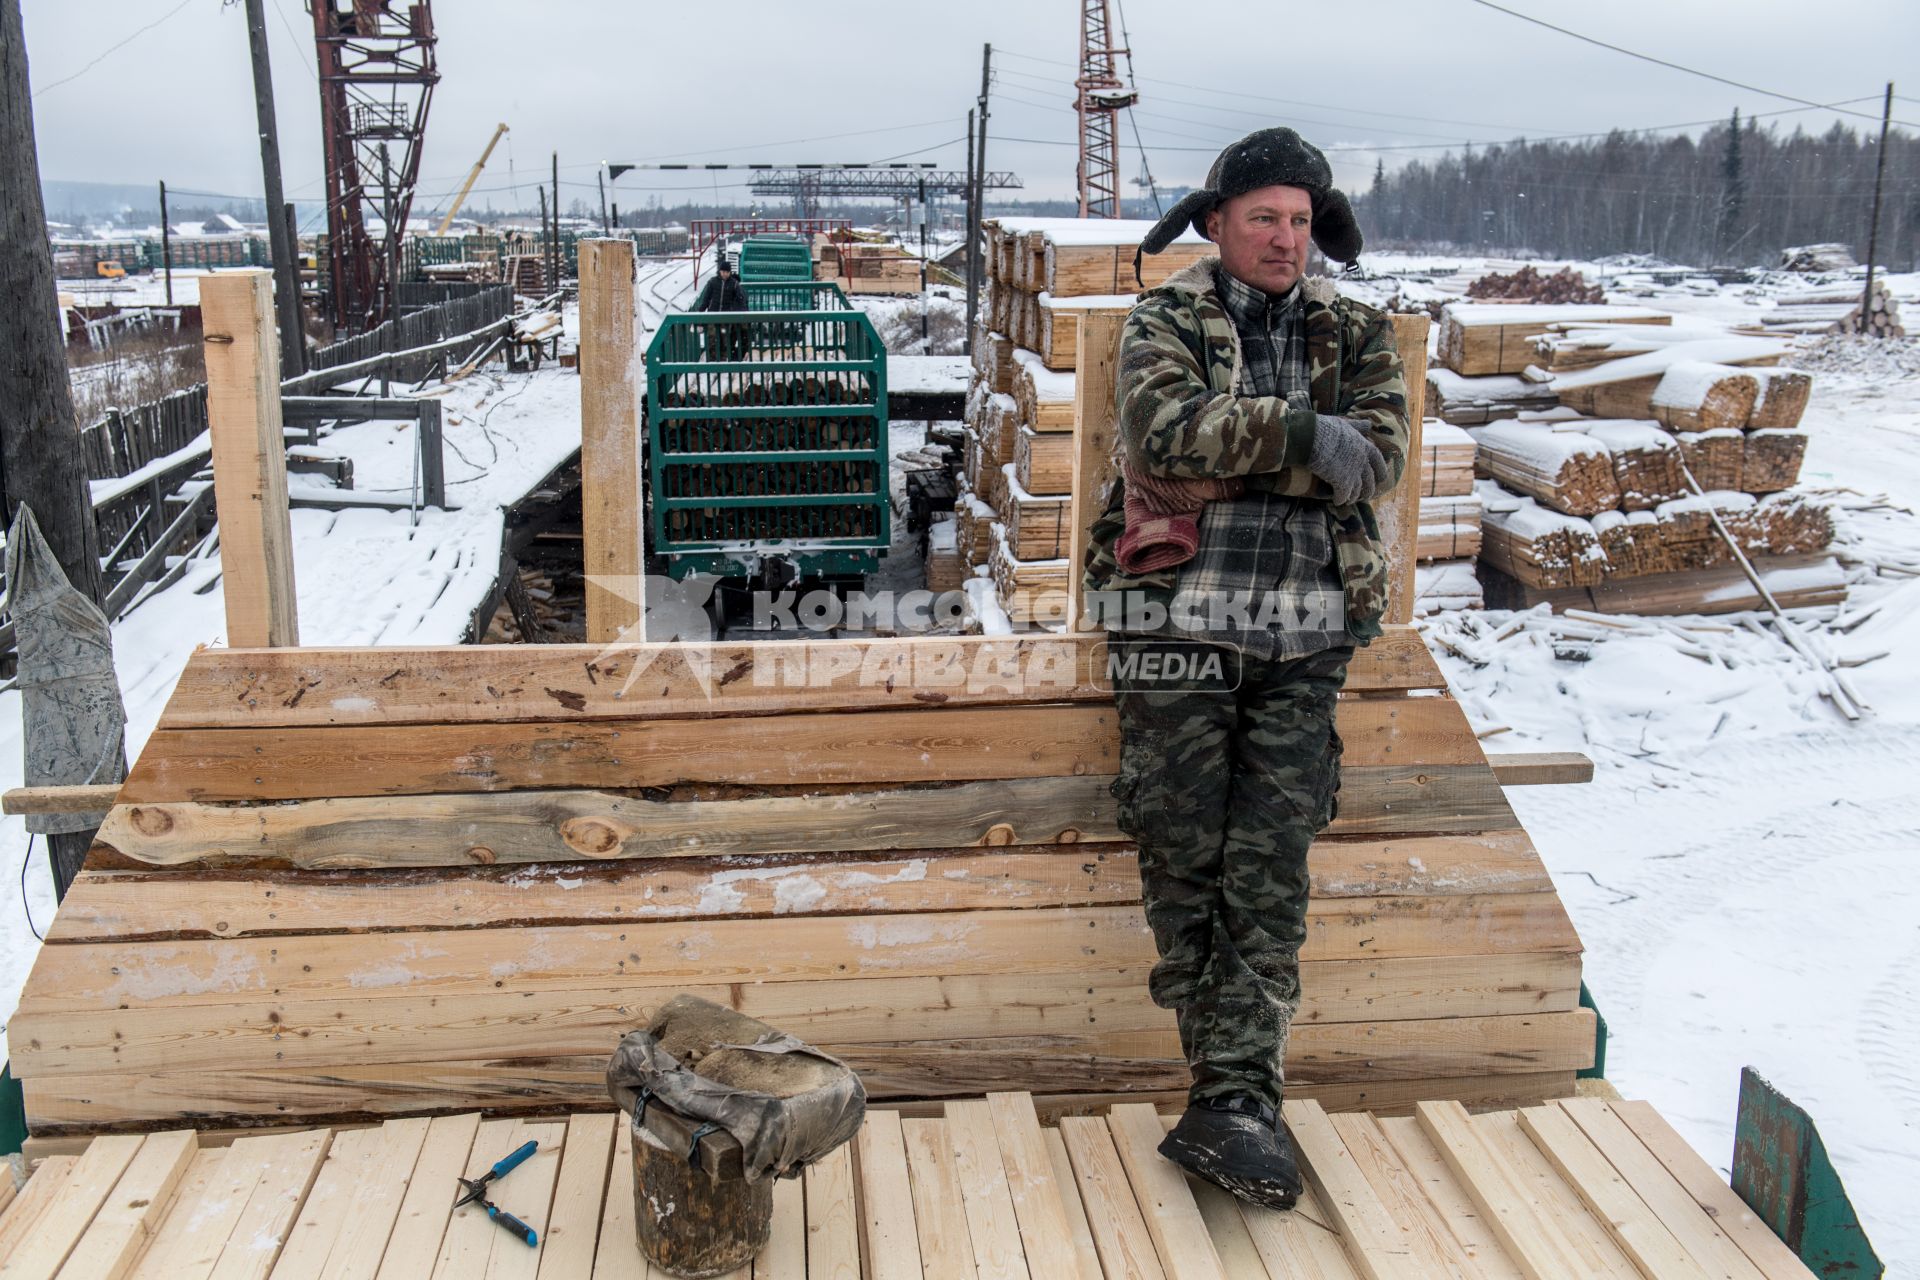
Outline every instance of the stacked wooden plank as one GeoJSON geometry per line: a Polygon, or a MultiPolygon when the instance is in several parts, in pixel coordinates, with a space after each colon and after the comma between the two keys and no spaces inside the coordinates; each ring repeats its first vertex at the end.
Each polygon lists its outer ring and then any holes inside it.
{"type": "Polygon", "coordinates": [[[1422,425],[1420,470],[1422,497],[1460,496],[1472,493],[1475,476],[1476,445],[1471,434],[1455,425],[1429,418],[1422,425]]]}
{"type": "Polygon", "coordinates": [[[1566,514],[1586,516],[1618,506],[1621,496],[1612,461],[1605,447],[1585,433],[1555,431],[1541,424],[1500,422],[1474,430],[1476,473],[1566,514]]]}
{"type": "MultiPolygon", "coordinates": [[[[1653,401],[1664,380],[1675,366],[1715,365],[1737,368],[1743,372],[1776,365],[1789,348],[1781,340],[1759,337],[1725,336],[1693,338],[1570,372],[1552,373],[1536,368],[1529,373],[1555,392],[1562,404],[1587,415],[1606,418],[1639,419],[1660,418],[1653,401]]],[[[1669,394],[1672,399],[1685,401],[1684,391],[1703,395],[1714,388],[1711,381],[1702,388],[1696,378],[1677,378],[1669,394]]],[[[1713,424],[1743,426],[1754,405],[1749,401],[1736,420],[1724,410],[1725,397],[1715,402],[1727,419],[1713,424]]],[[[1740,392],[1737,385],[1730,390],[1737,405],[1740,392]]]]}
{"type": "Polygon", "coordinates": [[[1474,573],[1481,542],[1482,501],[1474,493],[1476,448],[1472,434],[1453,424],[1429,418],[1422,423],[1419,469],[1421,498],[1415,558],[1421,563],[1416,582],[1416,608],[1427,613],[1442,608],[1478,607],[1480,595],[1474,573]]]}
{"type": "Polygon", "coordinates": [[[927,553],[925,563],[925,585],[928,590],[938,592],[957,590],[968,575],[968,569],[959,549],[958,540],[959,520],[955,519],[937,520],[929,527],[927,553]]]}
{"type": "Polygon", "coordinates": [[[1480,562],[1521,582],[1538,587],[1588,586],[1604,577],[1606,560],[1591,522],[1542,505],[1529,496],[1514,495],[1487,481],[1480,486],[1484,507],[1480,562]]]}
{"type": "MultiPolygon", "coordinates": [[[[1058,630],[1068,621],[1068,560],[1065,555],[1042,557],[1022,554],[1015,544],[1014,525],[995,525],[996,537],[989,561],[989,568],[1000,604],[1013,622],[1023,624],[1047,624],[1058,630]]],[[[1064,520],[1065,502],[1062,498],[1058,510],[1064,520]]]]}
{"type": "MultiPolygon", "coordinates": [[[[964,638],[640,646],[480,646],[452,649],[200,651],[193,657],[54,922],[8,1031],[33,1133],[166,1128],[185,1112],[222,1126],[478,1108],[503,1114],[600,1104],[607,1053],[652,1007],[683,990],[728,1002],[843,1056],[877,1099],[963,1095],[988,1086],[1077,1095],[1178,1091],[1187,1075],[1172,1017],[1147,997],[1154,948],[1141,916],[1135,851],[1116,828],[1110,784],[1120,749],[1099,637],[964,638]]],[[[1396,627],[1356,655],[1339,715],[1345,747],[1340,818],[1314,849],[1302,1009],[1288,1059],[1290,1092],[1348,1107],[1452,1096],[1487,1102],[1563,1094],[1593,1055],[1594,1017],[1577,1006],[1580,942],[1474,737],[1416,633],[1396,627]]]]}
{"type": "Polygon", "coordinates": [[[1069,494],[1039,495],[1028,492],[1017,477],[1015,465],[1004,466],[999,492],[1003,495],[1000,514],[1009,556],[1026,561],[1053,561],[1065,555],[1071,539],[1071,500],[1069,494]]]}
{"type": "MultiPolygon", "coordinates": [[[[1092,309],[1128,309],[1137,288],[1133,261],[1136,248],[1154,224],[1148,219],[1003,218],[982,223],[988,245],[987,266],[992,287],[991,324],[1018,346],[1035,352],[1050,370],[1067,371],[1075,368],[1076,312],[1092,309]]],[[[1213,246],[1189,230],[1160,254],[1143,257],[1140,270],[1146,288],[1156,286],[1176,271],[1213,252],[1213,246]]]]}
{"type": "Polygon", "coordinates": [[[1482,535],[1482,500],[1475,494],[1458,496],[1422,497],[1420,504],[1420,521],[1415,555],[1421,562],[1470,560],[1478,556],[1482,535]]]}
{"type": "Polygon", "coordinates": [[[1642,308],[1602,305],[1546,305],[1490,302],[1482,303],[1452,303],[1443,308],[1439,322],[1438,361],[1448,369],[1465,376],[1520,373],[1536,360],[1536,342],[1550,325],[1578,323],[1670,325],[1672,318],[1668,313],[1642,308]]]}
{"type": "MultiPolygon", "coordinates": [[[[855,1140],[773,1187],[771,1238],[747,1271],[770,1280],[937,1280],[970,1275],[1085,1280],[1216,1278],[1501,1276],[1812,1280],[1810,1271],[1649,1104],[1592,1096],[1474,1114],[1456,1102],[1420,1101],[1409,1114],[1333,1113],[1311,1101],[1287,1101],[1282,1115],[1307,1185],[1292,1212],[1251,1207],[1166,1161],[1156,1149],[1174,1118],[1145,1103],[1118,1103],[1092,1115],[1057,1115],[1026,1092],[995,1092],[933,1105],[872,1108],[855,1140]]],[[[636,1243],[632,1127],[604,1110],[531,1121],[462,1114],[279,1137],[242,1137],[223,1147],[211,1132],[104,1139],[43,1160],[0,1223],[0,1237],[33,1250],[34,1274],[134,1275],[538,1275],[545,1280],[630,1280],[652,1274],[636,1243]],[[493,1225],[477,1205],[455,1210],[445,1189],[526,1139],[541,1149],[494,1192],[536,1230],[533,1249],[493,1225]],[[164,1195],[153,1195],[156,1169],[176,1175],[164,1195]]]]}
{"type": "Polygon", "coordinates": [[[1598,442],[1610,458],[1620,496],[1619,509],[1625,512],[1649,510],[1670,499],[1682,496],[1688,492],[1681,467],[1683,454],[1674,436],[1652,421],[1583,420],[1562,426],[1566,429],[1577,427],[1581,433],[1598,442]]]}
{"type": "Polygon", "coordinates": [[[1430,415],[1455,426],[1473,426],[1515,417],[1524,412],[1553,409],[1560,401],[1551,387],[1513,375],[1466,377],[1442,366],[1433,366],[1427,374],[1427,408],[1430,415]]]}

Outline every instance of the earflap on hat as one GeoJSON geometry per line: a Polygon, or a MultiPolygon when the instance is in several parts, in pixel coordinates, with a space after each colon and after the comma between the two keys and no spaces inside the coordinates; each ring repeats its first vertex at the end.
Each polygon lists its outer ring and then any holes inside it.
{"type": "Polygon", "coordinates": [[[1314,204],[1311,235],[1315,243],[1328,258],[1346,264],[1354,263],[1362,251],[1363,237],[1348,199],[1337,189],[1330,189],[1314,204]]]}
{"type": "Polygon", "coordinates": [[[1205,236],[1205,219],[1218,203],[1218,196],[1210,189],[1198,189],[1186,195],[1164,214],[1144,238],[1136,251],[1134,263],[1137,284],[1143,285],[1141,270],[1142,254],[1159,254],[1190,226],[1199,234],[1205,236]]]}

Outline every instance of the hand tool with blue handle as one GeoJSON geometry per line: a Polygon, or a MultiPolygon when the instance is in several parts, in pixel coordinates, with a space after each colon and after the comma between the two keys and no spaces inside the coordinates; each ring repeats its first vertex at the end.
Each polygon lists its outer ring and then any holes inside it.
{"type": "Polygon", "coordinates": [[[530,1247],[538,1245],[538,1236],[535,1230],[491,1202],[485,1194],[488,1184],[506,1174],[532,1156],[538,1148],[538,1142],[530,1140],[494,1164],[488,1172],[477,1179],[457,1178],[466,1192],[454,1203],[456,1209],[469,1203],[476,1203],[485,1210],[491,1220],[523,1240],[530,1247]]]}

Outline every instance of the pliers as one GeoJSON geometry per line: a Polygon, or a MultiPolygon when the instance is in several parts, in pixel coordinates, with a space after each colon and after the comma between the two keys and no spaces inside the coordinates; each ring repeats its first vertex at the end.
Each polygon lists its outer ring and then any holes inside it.
{"type": "Polygon", "coordinates": [[[487,1184],[505,1175],[534,1154],[538,1147],[538,1141],[530,1140],[493,1165],[489,1172],[476,1179],[457,1178],[465,1192],[454,1204],[456,1209],[470,1203],[478,1203],[493,1221],[525,1241],[529,1247],[537,1246],[538,1236],[535,1230],[491,1202],[486,1195],[487,1184]]]}

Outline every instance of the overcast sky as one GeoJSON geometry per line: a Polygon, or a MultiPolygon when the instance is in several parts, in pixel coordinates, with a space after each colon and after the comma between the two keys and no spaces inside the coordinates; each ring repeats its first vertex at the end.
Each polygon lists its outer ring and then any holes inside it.
{"type": "MultiPolygon", "coordinates": [[[[1031,195],[1069,196],[1074,185],[1072,86],[1079,6],[1067,0],[829,0],[744,0],[705,6],[647,0],[440,0],[435,9],[441,82],[433,99],[417,210],[440,203],[459,182],[499,120],[511,127],[477,189],[476,204],[526,205],[557,149],[565,200],[589,199],[600,161],[798,162],[927,159],[963,166],[965,116],[978,91],[982,43],[996,47],[989,166],[1015,170],[1031,195]]],[[[1378,155],[1391,165],[1457,144],[1664,125],[1794,108],[1795,103],[1636,61],[1465,0],[1211,0],[1133,0],[1124,7],[1143,99],[1135,114],[1158,180],[1198,182],[1218,147],[1252,128],[1286,122],[1329,151],[1343,186],[1364,187],[1378,155]]],[[[261,189],[243,11],[234,0],[23,0],[41,167],[44,178],[137,183],[163,179],[181,189],[255,196],[261,189]]],[[[1502,0],[1507,6],[1637,51],[1796,98],[1877,113],[1884,82],[1896,80],[1895,119],[1920,120],[1920,2],[1906,0],[1688,0],[1614,0],[1601,6],[1502,0]]],[[[311,24],[303,0],[266,0],[288,197],[311,201],[321,196],[321,149],[311,24]]],[[[621,178],[614,198],[630,209],[689,186],[714,191],[711,177],[639,172],[621,178]]],[[[1837,117],[1831,111],[1798,111],[1770,119],[1822,131],[1837,117]]],[[[1123,172],[1131,179],[1141,166],[1131,127],[1123,123],[1123,172]]],[[[744,188],[719,175],[720,195],[744,198],[744,188]]]]}

